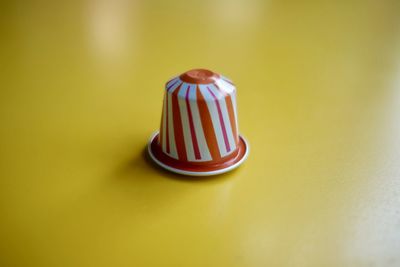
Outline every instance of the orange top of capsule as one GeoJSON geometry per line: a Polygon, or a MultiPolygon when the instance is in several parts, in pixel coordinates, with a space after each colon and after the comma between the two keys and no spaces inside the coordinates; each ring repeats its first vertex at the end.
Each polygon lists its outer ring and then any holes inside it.
{"type": "Polygon", "coordinates": [[[180,77],[180,79],[185,82],[197,84],[207,84],[212,83],[216,80],[215,79],[219,78],[219,75],[209,70],[205,69],[194,69],[183,73],[180,77]]]}

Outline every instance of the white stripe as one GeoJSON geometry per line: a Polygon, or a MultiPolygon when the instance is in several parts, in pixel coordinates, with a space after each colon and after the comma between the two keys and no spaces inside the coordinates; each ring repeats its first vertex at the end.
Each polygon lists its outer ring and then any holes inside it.
{"type": "Polygon", "coordinates": [[[221,92],[213,85],[211,86],[209,86],[209,87],[217,98],[220,105],[222,115],[227,135],[229,144],[231,149],[229,153],[228,154],[232,153],[236,148],[236,146],[232,129],[229,117],[229,115],[225,99],[225,97],[222,92],[221,92]]]}
{"type": "Polygon", "coordinates": [[[176,81],[179,80],[179,77],[175,77],[173,78],[167,82],[166,87],[167,88],[176,81]]]}
{"type": "Polygon", "coordinates": [[[221,78],[230,82],[231,83],[233,83],[231,79],[227,78],[226,76],[220,75],[221,78]]]}
{"type": "Polygon", "coordinates": [[[217,85],[220,89],[228,94],[232,94],[235,90],[235,87],[224,80],[222,79],[218,79],[216,82],[217,85]]]}
{"type": "Polygon", "coordinates": [[[162,150],[165,154],[166,152],[166,107],[167,95],[164,95],[163,107],[162,122],[162,130],[161,128],[162,134],[162,141],[161,139],[162,150]]]}
{"type": "Polygon", "coordinates": [[[204,92],[203,91],[206,93],[202,93],[203,96],[206,102],[212,102],[214,101],[214,97],[208,92],[207,87],[213,84],[199,84],[198,87],[199,85],[200,92],[204,92]]]}
{"type": "Polygon", "coordinates": [[[178,158],[178,154],[176,151],[175,139],[173,123],[172,104],[172,94],[175,90],[181,83],[183,82],[179,81],[171,87],[171,89],[167,93],[164,98],[164,110],[163,121],[164,119],[163,127],[162,132],[163,130],[162,151],[165,153],[176,159],[178,158]],[[167,109],[168,111],[168,134],[169,140],[165,139],[167,138],[167,119],[166,115],[167,113],[167,109]],[[169,142],[169,147],[170,149],[168,154],[167,152],[167,142],[169,142]],[[168,109],[166,103],[168,98],[168,109]]]}
{"type": "Polygon", "coordinates": [[[168,93],[168,103],[169,101],[168,110],[168,129],[169,139],[170,151],[169,155],[174,158],[178,160],[178,156],[176,148],[174,132],[173,120],[174,116],[173,117],[172,100],[172,92],[170,93],[168,93]]]}
{"type": "Polygon", "coordinates": [[[197,92],[196,85],[192,85],[189,94],[190,106],[191,114],[192,112],[193,122],[197,139],[201,157],[201,159],[196,161],[208,161],[212,160],[212,158],[208,148],[204,134],[203,125],[202,127],[201,119],[197,103],[196,94],[197,92]]]}
{"type": "Polygon", "coordinates": [[[178,160],[178,154],[177,154],[175,138],[174,133],[173,118],[174,118],[173,114],[172,101],[172,93],[179,87],[182,82],[180,80],[173,85],[167,93],[168,101],[168,134],[169,140],[167,140],[169,143],[170,148],[170,152],[169,155],[174,158],[178,160]]]}
{"type": "Polygon", "coordinates": [[[175,89],[181,85],[182,83],[183,82],[179,80],[177,83],[172,86],[168,92],[170,94],[172,94],[175,90],[175,89]]]}
{"type": "Polygon", "coordinates": [[[234,115],[236,127],[236,133],[239,134],[238,120],[237,115],[237,110],[236,95],[236,91],[232,94],[231,95],[232,103],[234,111],[234,115]]]}
{"type": "Polygon", "coordinates": [[[187,108],[185,99],[186,93],[189,87],[189,84],[185,83],[183,83],[180,90],[178,94],[179,107],[182,121],[182,125],[184,138],[185,145],[187,156],[188,161],[194,161],[195,159],[194,151],[190,131],[189,121],[187,112],[187,108]]]}
{"type": "Polygon", "coordinates": [[[221,127],[221,125],[219,119],[218,111],[214,98],[210,93],[207,88],[210,85],[199,85],[200,89],[200,90],[202,94],[206,100],[207,106],[210,113],[212,122],[217,140],[218,147],[221,155],[223,158],[223,156],[227,155],[227,153],[224,141],[223,134],[221,127]]]}

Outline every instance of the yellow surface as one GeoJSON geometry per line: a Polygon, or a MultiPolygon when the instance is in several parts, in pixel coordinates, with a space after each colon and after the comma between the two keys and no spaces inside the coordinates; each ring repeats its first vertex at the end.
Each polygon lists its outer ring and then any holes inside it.
{"type": "Polygon", "coordinates": [[[0,266],[251,266],[400,266],[400,1],[257,1],[253,0],[183,1],[110,1],[4,1],[0,9],[0,71],[0,266]],[[205,67],[227,75],[237,83],[240,132],[248,138],[252,149],[247,162],[231,174],[208,179],[188,179],[156,169],[144,157],[144,148],[151,133],[159,127],[164,82],[172,76],[195,67],[205,67]]]}

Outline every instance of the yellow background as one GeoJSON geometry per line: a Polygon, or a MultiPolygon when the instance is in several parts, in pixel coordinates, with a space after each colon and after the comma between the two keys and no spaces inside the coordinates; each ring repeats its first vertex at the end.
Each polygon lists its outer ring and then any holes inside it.
{"type": "Polygon", "coordinates": [[[400,1],[259,1],[255,0],[149,1],[102,0],[98,1],[33,1],[3,1],[0,10],[0,124],[0,266],[325,266],[400,266],[400,1]],[[237,171],[217,177],[202,179],[184,178],[157,169],[145,159],[144,148],[151,133],[159,128],[164,83],[174,75],[197,67],[208,68],[231,78],[237,84],[240,132],[249,140],[251,147],[250,157],[237,171]]]}

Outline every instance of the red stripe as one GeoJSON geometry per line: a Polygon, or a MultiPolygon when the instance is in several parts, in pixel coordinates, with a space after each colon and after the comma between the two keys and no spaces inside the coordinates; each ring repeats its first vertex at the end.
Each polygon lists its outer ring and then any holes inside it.
{"type": "MultiPolygon", "coordinates": [[[[194,150],[195,158],[196,159],[201,159],[197,138],[195,131],[194,126],[192,115],[190,107],[190,103],[189,98],[190,87],[188,87],[186,94],[185,101],[186,99],[186,106],[188,115],[190,130],[192,138],[192,142],[194,150]]],[[[196,90],[196,88],[193,89],[196,90]]]]}
{"type": "Polygon", "coordinates": [[[178,155],[178,159],[183,161],[187,161],[186,149],[185,147],[183,135],[182,122],[179,108],[178,97],[178,93],[180,89],[181,85],[172,93],[172,106],[174,134],[177,151],[178,155]]]}
{"type": "Polygon", "coordinates": [[[224,141],[226,148],[227,152],[230,152],[230,146],[228,140],[227,133],[224,122],[220,105],[219,104],[218,100],[210,88],[207,85],[207,88],[210,93],[213,97],[217,107],[220,123],[222,129],[224,141]]]}
{"type": "Polygon", "coordinates": [[[221,159],[220,151],[219,151],[217,139],[216,135],[212,121],[209,109],[208,109],[206,101],[203,96],[199,89],[198,91],[197,89],[197,102],[199,110],[202,126],[207,144],[209,150],[213,161],[217,161],[221,159]]]}

